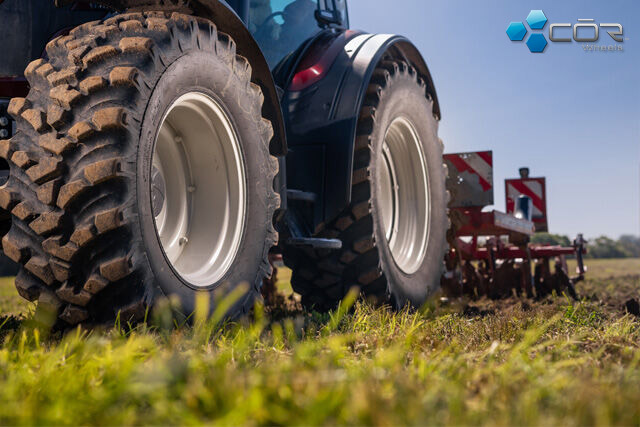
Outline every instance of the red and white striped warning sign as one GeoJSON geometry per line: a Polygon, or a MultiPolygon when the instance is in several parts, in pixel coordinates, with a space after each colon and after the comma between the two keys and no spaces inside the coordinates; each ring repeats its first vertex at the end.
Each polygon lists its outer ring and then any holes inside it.
{"type": "Polygon", "coordinates": [[[536,226],[536,231],[548,231],[546,201],[546,185],[545,178],[523,178],[521,179],[509,179],[505,180],[506,209],[508,214],[514,214],[516,207],[516,202],[521,195],[528,196],[532,201],[533,208],[532,219],[536,226]]]}
{"type": "Polygon", "coordinates": [[[474,152],[445,154],[444,159],[449,169],[449,178],[450,182],[449,189],[452,193],[452,202],[449,207],[487,206],[493,204],[493,198],[492,151],[484,151],[482,152],[474,152]]]}
{"type": "Polygon", "coordinates": [[[486,191],[492,187],[492,151],[486,151],[484,152],[458,153],[445,155],[445,159],[451,162],[455,167],[458,173],[467,172],[478,176],[478,181],[483,191],[486,191]]]}

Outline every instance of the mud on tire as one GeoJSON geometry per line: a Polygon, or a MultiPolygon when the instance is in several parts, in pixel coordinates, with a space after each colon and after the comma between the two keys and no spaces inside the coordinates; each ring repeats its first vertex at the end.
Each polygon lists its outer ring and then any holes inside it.
{"type": "Polygon", "coordinates": [[[437,121],[433,113],[433,101],[427,93],[425,84],[414,68],[403,62],[383,61],[377,67],[370,83],[359,118],[356,138],[350,206],[335,220],[318,233],[316,237],[341,239],[343,248],[337,251],[288,248],[284,254],[285,263],[293,269],[292,288],[302,296],[303,305],[308,308],[323,311],[335,308],[351,287],[358,287],[365,298],[381,303],[389,302],[399,308],[407,304],[419,306],[438,288],[442,270],[448,224],[447,212],[448,194],[445,187],[446,167],[442,162],[443,146],[437,135],[437,121]],[[406,117],[414,125],[419,138],[428,176],[431,208],[428,223],[429,229],[425,254],[420,265],[410,274],[404,273],[392,256],[381,219],[380,172],[376,170],[390,125],[397,117],[406,117]]]}
{"type": "MultiPolygon", "coordinates": [[[[261,236],[251,236],[258,243],[243,243],[244,257],[258,254],[254,263],[247,265],[242,279],[250,284],[250,293],[232,309],[235,314],[247,311],[258,292],[262,277],[270,272],[266,254],[277,238],[270,221],[279,202],[272,185],[278,162],[269,154],[268,145],[272,135],[271,123],[261,117],[262,95],[260,88],[251,82],[251,68],[245,58],[236,55],[234,41],[206,20],[175,13],[150,12],[122,14],[105,20],[87,23],[50,42],[47,47],[48,60],[40,59],[31,63],[24,72],[31,86],[29,96],[11,100],[9,112],[17,121],[18,132],[12,139],[0,141],[0,155],[9,161],[11,171],[8,183],[0,189],[0,207],[12,212],[12,227],[1,241],[5,254],[22,266],[16,280],[17,291],[25,298],[56,313],[59,325],[109,322],[119,313],[122,321],[139,320],[158,295],[170,293],[158,277],[158,261],[148,249],[143,230],[145,221],[140,202],[148,185],[140,185],[146,178],[138,173],[143,153],[141,132],[154,90],[169,67],[190,55],[206,54],[224,71],[225,86],[215,87],[231,110],[243,112],[233,117],[237,127],[247,128],[244,148],[256,153],[246,169],[256,169],[266,183],[253,196],[262,209],[254,209],[252,220],[262,227],[261,236]],[[267,165],[257,170],[255,162],[267,165]]],[[[221,287],[215,284],[208,289],[213,298],[229,290],[234,283],[221,287]]],[[[184,285],[183,303],[187,311],[195,290],[184,285]]],[[[182,287],[175,276],[173,286],[182,287]]]]}

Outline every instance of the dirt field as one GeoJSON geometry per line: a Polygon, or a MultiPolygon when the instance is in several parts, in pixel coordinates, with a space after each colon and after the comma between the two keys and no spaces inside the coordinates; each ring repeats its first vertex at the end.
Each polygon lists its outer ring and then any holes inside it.
{"type": "MultiPolygon", "coordinates": [[[[640,260],[589,260],[589,279],[576,287],[584,300],[578,304],[559,296],[539,301],[513,299],[502,301],[453,301],[443,307],[434,302],[419,311],[395,313],[356,302],[353,310],[343,309],[329,316],[299,312],[291,302],[271,315],[258,309],[254,320],[225,326],[196,312],[195,326],[172,328],[168,311],[158,310],[152,317],[154,326],[141,326],[130,332],[120,328],[90,332],[74,331],[63,338],[46,336],[23,319],[34,308],[18,299],[9,278],[0,282],[0,340],[0,424],[202,424],[366,424],[385,425],[424,424],[575,425],[640,425],[640,319],[624,312],[623,305],[630,297],[640,298],[640,260]]],[[[280,289],[289,289],[283,273],[280,289]]]]}

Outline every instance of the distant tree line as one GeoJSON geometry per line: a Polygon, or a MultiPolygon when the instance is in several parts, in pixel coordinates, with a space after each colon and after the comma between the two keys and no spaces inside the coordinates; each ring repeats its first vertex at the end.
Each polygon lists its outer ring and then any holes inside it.
{"type": "MultiPolygon", "coordinates": [[[[640,236],[626,235],[622,235],[618,240],[614,240],[608,237],[604,236],[589,240],[587,258],[640,258],[640,236]]],[[[572,246],[572,240],[568,236],[545,233],[536,233],[532,238],[532,243],[566,246],[572,246]]]]}

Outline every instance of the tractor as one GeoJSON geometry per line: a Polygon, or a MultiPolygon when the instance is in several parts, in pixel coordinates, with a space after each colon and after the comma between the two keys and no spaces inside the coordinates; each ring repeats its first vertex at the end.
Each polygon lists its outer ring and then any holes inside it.
{"type": "Polygon", "coordinates": [[[208,296],[212,311],[226,295],[245,290],[228,311],[231,318],[249,312],[271,270],[270,255],[280,254],[293,271],[292,284],[307,309],[328,310],[336,307],[350,289],[356,286],[364,297],[396,306],[420,305],[439,288],[449,226],[443,144],[437,133],[441,114],[432,77],[418,49],[403,36],[375,34],[350,29],[346,0],[98,0],[92,1],[0,0],[0,38],[5,46],[0,63],[0,125],[2,249],[20,267],[14,282],[20,295],[54,314],[58,326],[137,321],[164,295],[179,300],[182,313],[192,313],[197,295],[208,296]]]}

